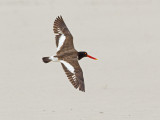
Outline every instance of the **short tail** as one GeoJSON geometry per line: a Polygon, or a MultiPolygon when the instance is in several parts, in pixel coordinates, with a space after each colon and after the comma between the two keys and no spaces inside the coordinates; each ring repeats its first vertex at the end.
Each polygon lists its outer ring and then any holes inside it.
{"type": "Polygon", "coordinates": [[[49,57],[43,57],[42,59],[44,63],[49,63],[51,60],[50,61],[49,57]]]}

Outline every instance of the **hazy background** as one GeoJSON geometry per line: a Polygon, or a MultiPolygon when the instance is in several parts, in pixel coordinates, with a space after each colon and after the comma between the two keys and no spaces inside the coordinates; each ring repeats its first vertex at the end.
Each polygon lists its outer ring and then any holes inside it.
{"type": "Polygon", "coordinates": [[[160,120],[160,32],[160,0],[70,0],[0,0],[0,54],[1,58],[0,63],[0,120],[160,120]],[[64,73],[60,63],[43,64],[41,58],[45,56],[55,55],[56,49],[54,35],[52,30],[53,22],[58,15],[62,15],[68,27],[73,35],[75,46],[77,50],[85,50],[91,55],[100,60],[96,61],[86,58],[81,60],[80,64],[83,69],[86,87],[86,92],[84,93],[74,89],[64,73]]]}

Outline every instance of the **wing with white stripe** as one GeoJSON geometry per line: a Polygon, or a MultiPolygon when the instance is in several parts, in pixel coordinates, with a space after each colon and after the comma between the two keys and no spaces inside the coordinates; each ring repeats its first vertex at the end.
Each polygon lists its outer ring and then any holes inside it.
{"type": "Polygon", "coordinates": [[[56,40],[57,52],[60,51],[64,51],[74,48],[73,43],[73,38],[65,23],[64,22],[63,18],[60,16],[58,16],[55,21],[54,23],[53,30],[56,35],[56,40]]]}
{"type": "Polygon", "coordinates": [[[72,84],[76,89],[79,88],[79,90],[84,91],[85,93],[85,88],[83,74],[82,70],[77,60],[72,60],[74,61],[67,62],[63,60],[60,61],[65,72],[68,78],[72,84]]]}

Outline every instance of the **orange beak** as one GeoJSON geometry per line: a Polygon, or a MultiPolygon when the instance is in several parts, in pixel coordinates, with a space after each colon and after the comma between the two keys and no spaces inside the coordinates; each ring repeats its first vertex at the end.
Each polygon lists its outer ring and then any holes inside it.
{"type": "Polygon", "coordinates": [[[92,59],[97,60],[99,59],[93,57],[89,55],[86,56],[92,59]]]}

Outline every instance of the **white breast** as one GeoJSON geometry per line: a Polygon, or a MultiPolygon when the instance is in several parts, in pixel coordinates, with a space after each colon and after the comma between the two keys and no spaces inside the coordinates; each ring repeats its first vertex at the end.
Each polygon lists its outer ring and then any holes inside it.
{"type": "Polygon", "coordinates": [[[62,34],[59,39],[58,47],[57,48],[57,52],[58,52],[64,43],[64,42],[66,38],[64,35],[65,34],[62,34]]]}

